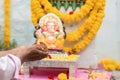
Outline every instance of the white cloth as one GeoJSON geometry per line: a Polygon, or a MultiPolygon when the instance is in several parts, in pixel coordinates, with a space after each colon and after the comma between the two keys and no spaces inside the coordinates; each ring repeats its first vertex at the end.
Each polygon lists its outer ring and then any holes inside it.
{"type": "Polygon", "coordinates": [[[0,57],[0,80],[11,80],[13,78],[18,78],[18,75],[21,64],[21,62],[19,58],[13,55],[9,54],[9,55],[2,57],[0,57]]]}

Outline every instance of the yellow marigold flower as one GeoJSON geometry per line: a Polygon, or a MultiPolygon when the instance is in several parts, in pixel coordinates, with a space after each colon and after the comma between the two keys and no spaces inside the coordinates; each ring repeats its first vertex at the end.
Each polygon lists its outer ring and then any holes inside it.
{"type": "Polygon", "coordinates": [[[58,80],[67,80],[67,75],[65,73],[62,73],[58,74],[58,80]]]}
{"type": "Polygon", "coordinates": [[[118,70],[120,70],[120,64],[118,64],[116,68],[118,70]]]}

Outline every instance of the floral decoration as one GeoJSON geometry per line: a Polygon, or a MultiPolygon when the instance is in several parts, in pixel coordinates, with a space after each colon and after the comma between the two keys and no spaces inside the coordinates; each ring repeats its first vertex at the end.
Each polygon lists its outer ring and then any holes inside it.
{"type": "Polygon", "coordinates": [[[4,0],[4,14],[5,12],[4,21],[4,47],[8,47],[6,48],[10,47],[10,0],[4,0]]]}
{"type": "Polygon", "coordinates": [[[38,26],[38,20],[46,14],[49,13],[53,13],[57,15],[64,23],[79,22],[80,22],[86,17],[87,17],[84,22],[80,25],[76,31],[71,32],[67,34],[66,41],[69,42],[76,42],[76,44],[71,47],[64,46],[64,51],[70,53],[78,53],[80,52],[88,46],[92,40],[96,35],[102,23],[102,21],[104,17],[105,13],[104,15],[104,9],[106,2],[106,0],[87,0],[85,1],[85,5],[80,8],[80,10],[75,12],[71,14],[65,14],[61,12],[52,6],[48,0],[31,0],[31,11],[32,15],[31,17],[33,25],[36,27],[38,26]]]}

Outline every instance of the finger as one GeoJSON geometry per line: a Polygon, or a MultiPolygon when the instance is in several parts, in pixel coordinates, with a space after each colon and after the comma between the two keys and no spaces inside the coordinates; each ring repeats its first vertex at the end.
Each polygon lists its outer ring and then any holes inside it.
{"type": "Polygon", "coordinates": [[[48,53],[47,52],[43,52],[39,51],[39,52],[36,53],[36,52],[28,55],[28,57],[33,57],[37,56],[48,55],[48,53]]]}
{"type": "Polygon", "coordinates": [[[41,54],[43,55],[39,55],[29,56],[27,60],[27,61],[31,61],[40,60],[48,56],[45,54],[41,54]]]}
{"type": "Polygon", "coordinates": [[[36,47],[38,49],[44,51],[48,51],[48,49],[46,45],[40,44],[42,45],[37,44],[36,47]]]}
{"type": "Polygon", "coordinates": [[[40,42],[40,46],[44,48],[48,48],[47,47],[43,42],[40,42]]]}
{"type": "Polygon", "coordinates": [[[44,52],[40,50],[37,50],[37,49],[26,57],[28,58],[26,59],[31,59],[36,60],[36,58],[42,59],[43,58],[47,57],[48,53],[49,52],[44,52]]]}
{"type": "Polygon", "coordinates": [[[28,58],[28,60],[40,60],[48,56],[44,54],[45,55],[37,56],[33,56],[28,58]]]}
{"type": "Polygon", "coordinates": [[[47,54],[48,56],[48,52],[39,50],[36,50],[37,53],[42,54],[47,54]]]}
{"type": "Polygon", "coordinates": [[[45,52],[42,53],[40,52],[38,53],[33,53],[28,56],[29,57],[33,57],[45,55],[46,56],[49,54],[45,52]]]}

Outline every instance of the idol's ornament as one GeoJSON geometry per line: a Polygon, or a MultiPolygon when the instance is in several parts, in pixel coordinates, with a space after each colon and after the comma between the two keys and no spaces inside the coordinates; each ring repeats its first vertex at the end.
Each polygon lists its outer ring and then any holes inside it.
{"type": "Polygon", "coordinates": [[[48,13],[48,14],[42,17],[39,21],[39,25],[36,30],[35,32],[35,36],[37,39],[37,44],[39,44],[41,42],[45,43],[47,46],[49,50],[62,50],[63,48],[65,36],[65,29],[62,24],[61,20],[54,14],[52,13],[48,13]]]}

